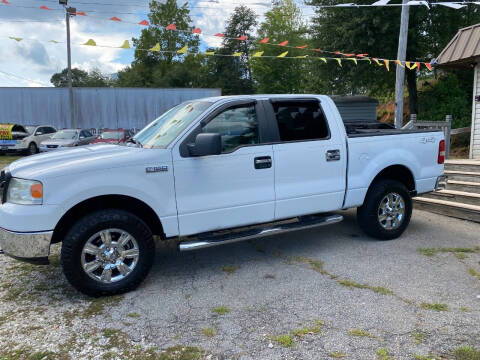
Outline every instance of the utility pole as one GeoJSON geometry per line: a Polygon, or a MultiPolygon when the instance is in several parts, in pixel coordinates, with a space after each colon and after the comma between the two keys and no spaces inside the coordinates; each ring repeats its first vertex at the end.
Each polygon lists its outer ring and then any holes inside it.
{"type": "Polygon", "coordinates": [[[59,0],[59,3],[65,7],[66,11],[66,20],[67,42],[67,61],[68,59],[67,75],[69,94],[70,116],[70,126],[73,130],[75,127],[75,119],[74,104],[73,89],[72,80],[71,57],[70,32],[70,17],[76,15],[76,9],[71,7],[67,7],[67,0],[59,0]]]}
{"type": "MultiPolygon", "coordinates": [[[[395,127],[400,129],[403,125],[403,103],[405,75],[405,68],[397,64],[396,69],[395,99],[395,127]]],[[[397,59],[401,61],[406,61],[406,54],[408,34],[409,14],[409,5],[407,5],[409,0],[403,0],[402,3],[401,19],[397,59]]]]}

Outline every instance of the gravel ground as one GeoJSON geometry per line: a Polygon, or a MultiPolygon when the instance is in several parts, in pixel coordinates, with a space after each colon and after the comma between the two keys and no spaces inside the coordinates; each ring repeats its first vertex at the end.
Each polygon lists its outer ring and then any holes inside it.
{"type": "MultiPolygon", "coordinates": [[[[150,275],[137,291],[114,298],[89,299],[72,289],[62,275],[58,258],[59,247],[55,248],[51,266],[38,267],[15,261],[0,254],[0,359],[191,359],[322,359],[346,356],[351,359],[456,359],[455,350],[463,346],[480,349],[480,225],[415,210],[410,227],[400,239],[386,242],[375,241],[363,235],[356,224],[354,211],[346,211],[344,222],[329,227],[314,229],[189,253],[176,253],[172,244],[158,248],[156,263],[150,275]]],[[[464,348],[464,359],[480,359],[480,354],[464,348]]]]}

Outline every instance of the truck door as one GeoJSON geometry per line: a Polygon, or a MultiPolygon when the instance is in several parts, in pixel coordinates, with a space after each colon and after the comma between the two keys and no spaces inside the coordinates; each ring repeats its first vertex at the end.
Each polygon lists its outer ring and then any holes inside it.
{"type": "Polygon", "coordinates": [[[275,215],[276,220],[302,215],[337,210],[342,207],[345,192],[346,180],[346,151],[344,143],[336,123],[329,124],[318,98],[294,99],[277,98],[265,104],[268,116],[272,119],[278,133],[277,143],[273,145],[274,161],[276,202],[275,215]]]}
{"type": "Polygon", "coordinates": [[[273,154],[272,145],[266,145],[265,116],[263,105],[253,100],[231,102],[218,108],[208,117],[179,144],[174,148],[173,153],[176,194],[180,235],[187,235],[252,224],[272,221],[274,217],[274,208],[275,204],[274,185],[273,154]],[[187,144],[192,143],[200,132],[221,134],[222,144],[222,154],[196,157],[189,156],[187,144]]]}

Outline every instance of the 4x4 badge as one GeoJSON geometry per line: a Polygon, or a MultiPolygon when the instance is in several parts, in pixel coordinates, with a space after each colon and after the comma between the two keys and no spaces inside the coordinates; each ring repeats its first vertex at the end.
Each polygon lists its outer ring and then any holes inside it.
{"type": "Polygon", "coordinates": [[[168,170],[168,166],[160,166],[156,167],[147,167],[146,169],[146,173],[164,172],[167,172],[168,170]]]}

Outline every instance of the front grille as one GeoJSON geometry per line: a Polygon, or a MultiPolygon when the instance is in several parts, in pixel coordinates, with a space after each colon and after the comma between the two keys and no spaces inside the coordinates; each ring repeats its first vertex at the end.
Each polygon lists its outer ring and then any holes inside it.
{"type": "Polygon", "coordinates": [[[10,173],[3,170],[2,170],[0,174],[0,188],[1,202],[2,204],[6,202],[7,192],[9,182],[11,178],[11,174],[10,173]]]}

